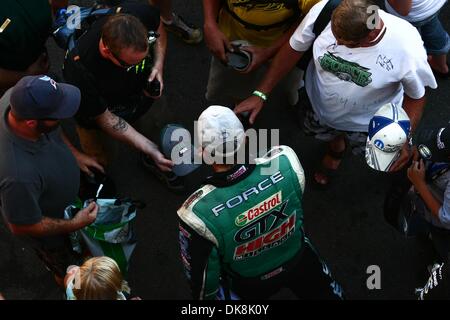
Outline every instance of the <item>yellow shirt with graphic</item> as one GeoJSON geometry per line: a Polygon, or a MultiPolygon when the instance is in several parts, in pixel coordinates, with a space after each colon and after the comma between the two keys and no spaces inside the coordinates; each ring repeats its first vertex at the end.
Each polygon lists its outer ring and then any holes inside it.
{"type": "MultiPolygon", "coordinates": [[[[254,30],[246,27],[231,16],[224,6],[219,13],[219,28],[230,41],[237,40],[246,40],[255,46],[268,47],[283,35],[289,27],[289,18],[295,14],[293,9],[286,8],[284,3],[280,3],[280,1],[242,0],[223,0],[226,1],[229,9],[242,20],[250,24],[260,26],[267,26],[286,21],[286,24],[268,29],[260,30],[254,30]]],[[[298,5],[302,16],[306,15],[312,6],[313,6],[321,0],[298,0],[298,5]]]]}

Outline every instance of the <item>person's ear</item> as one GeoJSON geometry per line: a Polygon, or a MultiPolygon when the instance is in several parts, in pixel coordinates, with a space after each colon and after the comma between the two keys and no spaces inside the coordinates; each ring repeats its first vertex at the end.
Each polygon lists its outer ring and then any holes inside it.
{"type": "Polygon", "coordinates": [[[38,124],[38,120],[25,120],[26,127],[27,125],[30,128],[34,129],[36,128],[38,124]]]}
{"type": "Polygon", "coordinates": [[[110,50],[104,43],[102,39],[101,38],[99,46],[100,52],[103,53],[101,54],[105,56],[109,56],[111,55],[111,51],[110,50]]]}
{"type": "Polygon", "coordinates": [[[72,281],[75,275],[79,270],[79,267],[75,265],[70,265],[67,269],[66,274],[64,278],[64,286],[67,288],[69,281],[72,281]]]}
{"type": "Polygon", "coordinates": [[[67,271],[66,271],[68,275],[72,275],[76,273],[79,269],[79,266],[74,265],[70,265],[67,269],[67,271]]]}
{"type": "Polygon", "coordinates": [[[370,43],[376,39],[379,33],[379,30],[375,29],[371,31],[370,31],[367,37],[366,38],[366,42],[369,43],[370,43]]]}
{"type": "Polygon", "coordinates": [[[102,46],[101,45],[100,50],[104,56],[110,56],[111,52],[109,48],[105,46],[102,46]]]}

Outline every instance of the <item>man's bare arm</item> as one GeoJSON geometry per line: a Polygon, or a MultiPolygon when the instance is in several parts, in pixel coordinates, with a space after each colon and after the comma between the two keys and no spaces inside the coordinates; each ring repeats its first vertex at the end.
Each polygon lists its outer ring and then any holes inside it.
{"type": "Polygon", "coordinates": [[[204,29],[205,43],[213,55],[225,63],[227,61],[226,52],[232,50],[229,40],[223,33],[219,28],[217,21],[218,16],[221,6],[221,0],[203,0],[204,22],[204,29]]]}
{"type": "Polygon", "coordinates": [[[300,22],[300,19],[289,29],[276,41],[269,47],[265,48],[253,46],[243,47],[243,49],[251,53],[253,58],[251,63],[249,67],[243,73],[249,73],[260,67],[263,64],[275,56],[284,44],[288,42],[290,38],[297,28],[300,22]]]}
{"type": "Polygon", "coordinates": [[[411,98],[405,94],[404,97],[403,104],[403,108],[409,116],[411,124],[411,132],[414,132],[418,125],[422,117],[426,101],[425,94],[422,98],[416,99],[411,98]]]}
{"type": "Polygon", "coordinates": [[[92,223],[96,218],[98,207],[95,203],[91,203],[91,204],[77,213],[74,218],[70,220],[50,218],[43,216],[40,222],[32,225],[20,225],[7,223],[11,231],[11,232],[17,235],[27,235],[35,237],[44,237],[65,234],[78,230],[92,223]]]}
{"type": "Polygon", "coordinates": [[[439,220],[439,211],[442,205],[433,195],[428,187],[425,176],[426,176],[425,164],[422,159],[419,161],[413,161],[412,165],[408,168],[407,172],[407,176],[414,186],[416,190],[420,195],[426,205],[434,216],[439,220]]]}
{"type": "MultiPolygon", "coordinates": [[[[416,99],[411,98],[405,94],[403,102],[403,108],[409,116],[411,125],[411,129],[410,130],[411,134],[414,133],[419,123],[422,116],[425,105],[426,99],[424,95],[422,98],[416,99]]],[[[411,150],[410,150],[408,141],[406,142],[402,149],[399,157],[389,170],[391,172],[400,170],[402,168],[408,163],[412,156],[411,150]]]]}
{"type": "Polygon", "coordinates": [[[164,26],[162,21],[161,20],[158,30],[159,35],[160,35],[156,42],[155,52],[156,58],[154,65],[154,68],[158,68],[162,75],[163,70],[167,47],[167,33],[164,26]]]}
{"type": "Polygon", "coordinates": [[[148,92],[144,89],[144,94],[151,97],[155,99],[161,96],[164,88],[163,71],[167,45],[167,34],[164,26],[162,21],[161,21],[158,29],[159,37],[156,42],[154,51],[155,57],[155,62],[153,66],[152,70],[147,81],[151,82],[155,79],[159,81],[160,85],[160,90],[158,96],[151,96],[152,93],[148,92]]]}
{"type": "Polygon", "coordinates": [[[274,88],[287,74],[290,71],[294,68],[303,55],[303,52],[299,52],[295,50],[290,46],[289,41],[284,43],[284,44],[273,60],[268,71],[263,79],[257,88],[257,90],[261,91],[267,94],[269,94],[274,88]]]}
{"type": "MultiPolygon", "coordinates": [[[[303,52],[295,51],[290,45],[288,40],[276,55],[270,65],[269,69],[257,88],[257,90],[262,92],[268,95],[285,75],[296,65],[303,55],[303,52]]],[[[264,101],[260,98],[255,96],[251,96],[237,105],[234,110],[236,113],[251,112],[249,122],[253,124],[258,113],[259,113],[263,106],[264,101]]]]}
{"type": "Polygon", "coordinates": [[[114,138],[128,144],[151,157],[154,160],[161,170],[165,171],[169,171],[173,163],[169,160],[165,159],[158,149],[157,145],[138,132],[123,119],[115,115],[108,110],[107,110],[96,118],[96,122],[100,127],[101,129],[114,138]]]}
{"type": "Polygon", "coordinates": [[[205,24],[212,24],[210,23],[216,24],[216,23],[221,6],[221,1],[219,0],[203,0],[203,10],[205,22],[205,24]]]}
{"type": "Polygon", "coordinates": [[[420,184],[415,185],[416,190],[418,191],[420,195],[432,214],[438,219],[440,218],[439,215],[439,211],[442,205],[433,195],[429,189],[426,183],[425,182],[420,184]]]}
{"type": "Polygon", "coordinates": [[[12,232],[17,235],[27,235],[35,237],[42,237],[58,235],[65,234],[75,231],[82,227],[71,220],[55,219],[44,217],[39,223],[31,225],[21,225],[9,224],[9,227],[12,232]]]}
{"type": "Polygon", "coordinates": [[[400,15],[405,16],[407,16],[409,13],[411,9],[412,5],[412,0],[388,0],[389,3],[395,11],[397,11],[400,15]]]}

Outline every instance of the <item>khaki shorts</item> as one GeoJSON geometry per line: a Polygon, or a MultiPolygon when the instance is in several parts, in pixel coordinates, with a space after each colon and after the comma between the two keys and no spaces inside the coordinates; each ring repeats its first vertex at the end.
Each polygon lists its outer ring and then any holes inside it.
{"type": "Polygon", "coordinates": [[[87,129],[77,125],[76,128],[79,137],[81,148],[85,154],[95,157],[101,165],[106,166],[111,163],[111,161],[117,153],[118,143],[115,139],[100,129],[87,129]]]}

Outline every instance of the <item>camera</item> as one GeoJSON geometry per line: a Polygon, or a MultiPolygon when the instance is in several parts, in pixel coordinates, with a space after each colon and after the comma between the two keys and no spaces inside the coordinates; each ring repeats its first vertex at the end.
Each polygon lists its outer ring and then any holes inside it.
{"type": "Polygon", "coordinates": [[[422,144],[421,144],[417,146],[417,150],[420,156],[423,160],[427,160],[431,159],[432,154],[428,147],[422,144]]]}
{"type": "Polygon", "coordinates": [[[160,82],[156,79],[155,79],[150,82],[147,82],[145,90],[147,91],[150,96],[157,97],[160,95],[161,87],[161,86],[160,82]]]}

